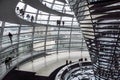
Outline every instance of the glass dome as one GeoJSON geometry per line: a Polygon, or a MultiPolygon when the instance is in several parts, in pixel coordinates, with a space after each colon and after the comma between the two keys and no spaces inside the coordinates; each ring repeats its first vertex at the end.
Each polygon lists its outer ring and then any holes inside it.
{"type": "MultiPolygon", "coordinates": [[[[44,57],[49,54],[57,54],[65,52],[69,52],[70,53],[74,51],[87,51],[86,45],[82,35],[81,28],[80,28],[75,16],[74,15],[66,1],[62,0],[33,0],[35,1],[29,0],[20,0],[22,1],[16,0],[17,1],[11,0],[11,2],[10,3],[7,1],[3,1],[2,6],[0,9],[3,8],[1,12],[0,13],[0,65],[2,65],[4,61],[7,56],[11,56],[13,59],[14,60],[18,59],[18,62],[29,57],[41,54],[45,56],[44,57]],[[7,3],[11,4],[6,7],[3,5],[5,5],[9,4],[7,3]],[[9,33],[12,35],[11,37],[9,34],[9,33]],[[4,15],[4,19],[3,17],[4,15]]],[[[1,74],[4,74],[4,70],[3,71],[2,69],[1,74]]],[[[1,69],[4,67],[0,66],[0,70],[1,69]]]]}

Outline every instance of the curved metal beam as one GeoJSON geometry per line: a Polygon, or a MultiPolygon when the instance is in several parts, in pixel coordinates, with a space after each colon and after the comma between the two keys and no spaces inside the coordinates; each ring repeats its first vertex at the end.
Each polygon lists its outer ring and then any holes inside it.
{"type": "Polygon", "coordinates": [[[50,13],[53,14],[60,16],[74,17],[74,15],[62,13],[52,9],[43,4],[38,0],[33,0],[35,1],[31,0],[24,0],[23,2],[35,8],[44,12],[50,13]]]}
{"type": "Polygon", "coordinates": [[[31,23],[20,18],[19,18],[15,12],[16,5],[18,4],[19,0],[2,0],[0,3],[0,11],[1,9],[0,14],[0,20],[3,21],[13,23],[19,24],[30,25],[31,23]]]}
{"type": "MultiPolygon", "coordinates": [[[[39,26],[43,26],[56,27],[67,28],[71,28],[67,26],[63,26],[51,25],[44,24],[34,23],[30,22],[20,18],[18,16],[15,12],[16,5],[18,4],[19,0],[3,0],[1,1],[0,2],[0,11],[1,9],[0,14],[0,20],[3,21],[17,24],[26,25],[39,26]]],[[[79,29],[79,27],[78,27],[74,29],[79,29]]]]}
{"type": "Polygon", "coordinates": [[[56,0],[59,1],[63,3],[67,3],[66,0],[56,0]]]}

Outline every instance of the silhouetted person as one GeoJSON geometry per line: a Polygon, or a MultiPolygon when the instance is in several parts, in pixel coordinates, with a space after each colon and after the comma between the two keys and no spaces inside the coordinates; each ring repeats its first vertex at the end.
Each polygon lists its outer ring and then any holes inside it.
{"type": "Polygon", "coordinates": [[[73,62],[70,60],[69,63],[70,64],[73,62]]]}
{"type": "Polygon", "coordinates": [[[31,19],[30,18],[30,15],[28,13],[26,16],[27,20],[31,19]]]}
{"type": "Polygon", "coordinates": [[[16,7],[16,10],[19,10],[19,7],[16,7]]]}
{"type": "Polygon", "coordinates": [[[12,45],[12,38],[13,36],[9,31],[8,35],[11,42],[12,45]]]}
{"type": "Polygon", "coordinates": [[[85,61],[87,61],[87,58],[85,58],[85,61]]]}
{"type": "Polygon", "coordinates": [[[57,26],[59,22],[57,19],[57,26]]]}
{"type": "Polygon", "coordinates": [[[20,14],[23,18],[24,17],[24,13],[25,13],[23,9],[20,9],[20,14]]]}
{"type": "Polygon", "coordinates": [[[68,65],[68,60],[66,60],[66,65],[68,65]]]}
{"type": "Polygon", "coordinates": [[[6,57],[5,61],[6,69],[9,69],[11,67],[12,59],[11,57],[6,57]]]}
{"type": "Polygon", "coordinates": [[[31,22],[33,22],[34,18],[33,14],[31,17],[31,22]]]}
{"type": "Polygon", "coordinates": [[[61,22],[60,20],[57,20],[57,25],[60,26],[61,22]]]}
{"type": "Polygon", "coordinates": [[[22,15],[23,18],[25,13],[25,12],[23,10],[22,15]]]}
{"type": "Polygon", "coordinates": [[[7,56],[5,59],[5,63],[6,69],[9,69],[10,67],[9,62],[9,58],[7,56]]]}
{"type": "Polygon", "coordinates": [[[19,15],[19,7],[16,7],[16,10],[19,15]]]}
{"type": "Polygon", "coordinates": [[[62,21],[63,27],[64,25],[64,21],[62,21]]]}
{"type": "Polygon", "coordinates": [[[83,58],[79,59],[79,62],[82,62],[83,60],[83,58]]]}
{"type": "Polygon", "coordinates": [[[23,10],[24,9],[20,9],[20,14],[22,14],[23,10]]]}

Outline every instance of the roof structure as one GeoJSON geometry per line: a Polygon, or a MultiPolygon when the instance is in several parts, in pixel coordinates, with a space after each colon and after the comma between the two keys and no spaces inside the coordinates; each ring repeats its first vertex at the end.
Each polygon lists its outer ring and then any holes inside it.
{"type": "MultiPolygon", "coordinates": [[[[66,0],[50,0],[52,1],[46,0],[40,0],[43,2],[41,2],[38,0],[0,0],[0,47],[0,79],[1,79],[12,69],[17,65],[19,65],[25,61],[32,58],[32,57],[45,57],[48,55],[57,54],[57,55],[63,52],[69,52],[69,57],[71,57],[71,52],[78,51],[87,51],[87,49],[79,26],[75,16],[74,17],[74,13],[71,10],[69,5],[66,2],[66,0]],[[6,68],[4,62],[7,56],[9,56],[13,58],[13,60],[12,67],[9,67],[9,69],[6,68]],[[24,14],[22,15],[20,11],[23,10],[24,14]],[[11,33],[12,37],[7,34],[11,33]]],[[[54,57],[55,58],[58,56],[54,57]]]]}

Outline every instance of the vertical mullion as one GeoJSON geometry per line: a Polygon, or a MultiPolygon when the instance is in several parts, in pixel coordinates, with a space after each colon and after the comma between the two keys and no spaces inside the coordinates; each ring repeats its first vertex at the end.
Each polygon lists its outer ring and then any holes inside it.
{"type": "MultiPolygon", "coordinates": [[[[71,25],[70,35],[69,42],[69,55],[70,53],[71,47],[71,43],[72,33],[72,29],[73,25],[74,17],[73,17],[71,25]]],[[[70,59],[70,56],[69,57],[70,59]]]]}
{"type": "Polygon", "coordinates": [[[44,51],[46,55],[46,44],[47,38],[48,26],[46,26],[45,37],[44,47],[44,51]]]}
{"type": "MultiPolygon", "coordinates": [[[[19,60],[19,47],[20,37],[21,25],[21,23],[18,29],[18,33],[17,40],[18,40],[17,49],[16,48],[17,52],[16,50],[17,58],[17,63],[19,62],[18,58],[19,60]]],[[[17,64],[18,69],[19,69],[19,64],[17,64]]]]}
{"type": "MultiPolygon", "coordinates": [[[[58,26],[58,31],[57,44],[57,62],[58,60],[58,56],[59,46],[59,42],[60,30],[60,26],[58,26]]],[[[65,6],[65,3],[62,9],[62,13],[65,6]]],[[[60,22],[62,20],[62,16],[60,16],[60,22]]]]}
{"type": "Polygon", "coordinates": [[[43,52],[45,60],[45,66],[46,64],[46,51],[47,53],[46,48],[46,44],[47,38],[48,26],[46,26],[45,36],[44,47],[44,54],[43,52]]]}
{"type": "Polygon", "coordinates": [[[30,49],[33,49],[29,51],[31,51],[32,60],[33,62],[33,50],[34,38],[35,28],[36,27],[32,25],[33,30],[32,28],[33,32],[32,30],[32,43],[29,43],[32,45],[30,49]]]}
{"type": "Polygon", "coordinates": [[[3,35],[5,24],[4,20],[2,23],[0,35],[0,47],[2,50],[2,41],[3,35]]]}
{"type": "Polygon", "coordinates": [[[57,40],[57,61],[58,59],[58,53],[59,43],[59,39],[60,31],[60,27],[58,27],[58,31],[57,40]]]}
{"type": "Polygon", "coordinates": [[[39,14],[39,10],[38,9],[35,17],[35,22],[37,22],[38,14],[39,14]]]}
{"type": "MultiPolygon", "coordinates": [[[[46,44],[47,38],[48,26],[47,26],[46,26],[45,39],[44,46],[44,50],[46,54],[46,44]]],[[[50,18],[50,12],[49,14],[47,22],[47,25],[49,24],[50,18]]],[[[51,7],[52,9],[53,5],[53,3],[51,7]]],[[[55,0],[52,2],[54,3],[55,1],[55,0]]]]}

